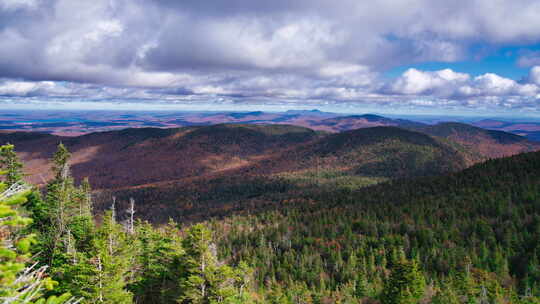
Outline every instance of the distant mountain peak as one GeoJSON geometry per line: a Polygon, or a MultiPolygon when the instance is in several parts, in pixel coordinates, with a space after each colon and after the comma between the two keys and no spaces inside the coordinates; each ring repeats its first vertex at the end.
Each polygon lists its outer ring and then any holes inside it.
{"type": "Polygon", "coordinates": [[[241,112],[229,113],[228,116],[231,117],[238,119],[243,118],[250,116],[260,116],[265,114],[264,112],[260,111],[254,111],[250,112],[241,112]]]}
{"type": "Polygon", "coordinates": [[[288,110],[284,113],[289,114],[293,114],[310,115],[338,115],[333,113],[328,112],[324,112],[317,109],[313,109],[311,110],[288,110]]]}

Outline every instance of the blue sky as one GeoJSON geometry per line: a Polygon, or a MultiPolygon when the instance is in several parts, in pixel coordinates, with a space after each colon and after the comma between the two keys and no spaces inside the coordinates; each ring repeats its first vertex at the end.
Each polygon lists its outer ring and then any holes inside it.
{"type": "Polygon", "coordinates": [[[386,0],[368,1],[346,0],[295,0],[254,1],[250,0],[178,1],[166,0],[146,1],[112,0],[75,1],[69,0],[2,0],[0,6],[0,102],[3,108],[83,109],[260,110],[317,109],[349,113],[432,114],[540,116],[540,2],[531,0],[500,1],[481,0],[431,1],[386,0]]]}
{"type": "Polygon", "coordinates": [[[391,78],[399,77],[405,71],[410,68],[432,71],[449,68],[457,72],[466,73],[474,76],[478,76],[490,72],[518,81],[522,81],[529,76],[530,66],[521,66],[518,61],[523,55],[529,52],[536,52],[540,51],[540,44],[531,44],[533,45],[507,46],[499,46],[479,45],[475,47],[471,47],[470,51],[473,55],[465,60],[453,62],[438,62],[434,61],[402,65],[391,69],[384,73],[384,77],[391,78]]]}

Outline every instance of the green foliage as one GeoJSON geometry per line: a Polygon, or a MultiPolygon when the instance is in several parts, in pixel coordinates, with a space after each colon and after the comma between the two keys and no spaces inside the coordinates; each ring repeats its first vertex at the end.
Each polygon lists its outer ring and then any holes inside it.
{"type": "Polygon", "coordinates": [[[358,300],[373,301],[381,296],[397,257],[401,255],[399,248],[421,268],[429,285],[426,289],[426,302],[434,295],[441,301],[457,297],[460,301],[514,303],[513,297],[539,298],[538,282],[540,203],[540,153],[529,153],[506,159],[489,161],[459,173],[444,176],[411,180],[397,180],[355,190],[337,189],[333,191],[329,189],[291,192],[275,205],[274,210],[255,212],[250,215],[231,216],[212,223],[218,242],[221,259],[244,260],[254,267],[254,284],[265,293],[279,293],[273,286],[277,284],[282,295],[299,284],[306,284],[311,298],[326,298],[330,302],[352,296],[358,300]]]}
{"type": "MultiPolygon", "coordinates": [[[[51,297],[47,298],[43,296],[44,290],[52,290],[57,283],[44,275],[47,267],[37,267],[31,257],[31,251],[37,242],[34,235],[25,233],[27,227],[32,223],[32,219],[20,215],[20,206],[26,202],[31,188],[21,182],[20,178],[12,179],[8,177],[5,183],[0,181],[0,300],[4,303],[11,303],[15,304],[30,303],[42,304],[43,303],[60,304],[74,302],[69,292],[58,297],[51,297]]],[[[2,155],[8,158],[17,159],[10,154],[13,150],[13,146],[0,146],[2,152],[12,151],[2,155]]],[[[17,176],[12,174],[11,178],[17,176]]]]}
{"type": "MultiPolygon", "coordinates": [[[[52,279],[43,280],[50,289],[57,284],[55,289],[48,292],[50,297],[38,303],[61,303],[72,295],[84,298],[85,303],[131,303],[135,300],[145,303],[175,303],[181,301],[188,303],[249,303],[251,296],[247,293],[250,270],[245,264],[232,268],[218,261],[210,230],[199,224],[188,231],[186,239],[182,240],[176,224],[171,223],[163,229],[157,229],[146,223],[139,223],[135,230],[125,228],[118,223],[114,203],[110,211],[104,213],[100,226],[96,227],[92,211],[91,189],[87,179],[78,188],[69,172],[69,160],[70,154],[61,143],[53,159],[54,178],[47,186],[46,200],[42,200],[39,194],[28,189],[23,195],[10,197],[0,208],[0,215],[9,218],[1,223],[7,225],[25,227],[38,237],[17,238],[14,249],[4,248],[0,252],[12,259],[20,260],[17,254],[29,256],[30,252],[39,252],[38,256],[42,265],[50,263],[49,273],[52,279]],[[25,205],[32,219],[18,216],[10,205],[25,203],[27,195],[32,197],[25,205]],[[197,292],[204,286],[204,292],[197,292]]],[[[24,264],[9,264],[10,272],[4,271],[7,280],[15,281],[15,275],[24,269],[24,264]]]]}
{"type": "Polygon", "coordinates": [[[443,287],[442,289],[438,290],[434,297],[432,299],[432,304],[459,304],[461,303],[457,294],[451,287],[443,287]]]}
{"type": "MultiPolygon", "coordinates": [[[[227,176],[208,186],[209,190],[198,194],[201,199],[193,206],[212,216],[211,206],[203,203],[206,199],[231,201],[271,194],[272,204],[252,206],[253,213],[230,216],[183,228],[173,222],[158,228],[139,221],[134,232],[120,224],[125,215],[124,210],[107,212],[95,225],[90,185],[86,180],[79,187],[69,173],[69,152],[61,145],[54,159],[55,178],[48,184],[44,201],[36,192],[24,194],[27,198],[14,196],[0,207],[0,216],[11,219],[2,223],[20,223],[7,229],[9,235],[18,240],[15,245],[1,252],[0,258],[16,258],[38,252],[41,265],[50,264],[49,274],[59,285],[48,294],[56,296],[68,292],[91,303],[350,303],[445,303],[537,303],[540,295],[540,208],[540,154],[525,154],[510,159],[489,161],[456,174],[411,180],[394,180],[367,187],[360,187],[380,179],[355,180],[343,171],[324,169],[315,173],[308,170],[304,175],[279,177],[271,181],[261,176],[246,184],[244,178],[232,181],[227,176]],[[13,207],[24,202],[33,222],[18,216],[13,207]],[[28,230],[35,234],[36,238],[28,237],[28,230]]],[[[443,155],[435,148],[440,142],[413,134],[408,149],[422,153],[412,161],[431,172],[431,163],[443,155]]],[[[348,141],[339,136],[333,144],[353,154],[357,153],[356,145],[373,139],[367,136],[348,141]]],[[[368,153],[396,149],[404,144],[389,138],[368,153]]],[[[395,154],[396,164],[412,160],[403,154],[395,154]]],[[[332,156],[320,152],[318,156],[331,162],[332,156]]]]}
{"type": "Polygon", "coordinates": [[[414,260],[406,260],[405,257],[401,257],[392,263],[390,277],[385,283],[381,301],[385,304],[410,304],[419,303],[419,301],[423,296],[426,283],[423,275],[418,268],[418,263],[414,260]]]}
{"type": "Polygon", "coordinates": [[[97,230],[95,242],[96,255],[93,259],[93,263],[95,267],[94,290],[93,298],[100,303],[132,303],[132,293],[126,289],[130,279],[130,267],[133,263],[133,259],[130,239],[119,224],[117,224],[111,210],[104,214],[102,226],[97,230]]]}
{"type": "Polygon", "coordinates": [[[9,144],[0,146],[0,169],[5,171],[5,182],[8,187],[22,180],[23,176],[22,170],[23,166],[16,154],[14,150],[14,146],[9,144]]]}
{"type": "Polygon", "coordinates": [[[218,303],[231,303],[237,294],[236,284],[241,281],[244,274],[242,269],[235,270],[227,265],[218,262],[216,248],[212,241],[211,231],[200,223],[191,227],[182,243],[186,253],[181,258],[181,262],[179,274],[179,287],[182,292],[178,299],[178,303],[191,303],[195,304],[218,303]]]}
{"type": "Polygon", "coordinates": [[[175,223],[171,222],[162,229],[155,229],[147,222],[141,222],[136,225],[136,230],[135,235],[137,243],[137,253],[135,257],[136,269],[135,275],[136,279],[129,287],[137,303],[175,303],[179,296],[179,292],[177,284],[177,274],[175,270],[179,267],[180,259],[184,252],[181,242],[180,233],[175,223]]]}
{"type": "Polygon", "coordinates": [[[31,223],[31,219],[21,216],[16,208],[20,204],[24,203],[29,192],[28,188],[21,184],[14,184],[8,189],[6,183],[0,183],[0,299],[14,297],[18,297],[19,291],[25,284],[17,282],[18,276],[22,273],[25,268],[25,261],[29,260],[30,256],[29,252],[31,245],[36,242],[32,235],[23,235],[19,232],[25,227],[31,223]]]}

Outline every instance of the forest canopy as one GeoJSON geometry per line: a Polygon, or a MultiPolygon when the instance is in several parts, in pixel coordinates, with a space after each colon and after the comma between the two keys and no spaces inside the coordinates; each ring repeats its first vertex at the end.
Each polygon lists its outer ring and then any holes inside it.
{"type": "Polygon", "coordinates": [[[77,181],[70,175],[70,152],[61,143],[51,161],[53,177],[42,190],[27,184],[13,145],[1,146],[0,163],[3,177],[0,186],[0,270],[0,298],[7,303],[352,303],[540,303],[540,153],[531,153],[485,162],[460,172],[441,176],[393,180],[361,188],[306,188],[286,190],[273,208],[255,209],[249,214],[234,214],[197,223],[175,223],[157,225],[138,219],[137,203],[133,198],[119,210],[116,197],[111,197],[109,209],[102,213],[94,209],[90,180],[77,181]]]}

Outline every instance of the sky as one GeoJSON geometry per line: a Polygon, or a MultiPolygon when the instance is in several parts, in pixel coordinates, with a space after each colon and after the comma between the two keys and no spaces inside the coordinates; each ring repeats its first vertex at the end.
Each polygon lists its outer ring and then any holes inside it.
{"type": "Polygon", "coordinates": [[[534,0],[293,0],[256,1],[252,0],[0,0],[0,109],[36,109],[225,110],[230,111],[312,109],[346,113],[435,114],[530,116],[540,116],[540,1],[534,0]]]}

